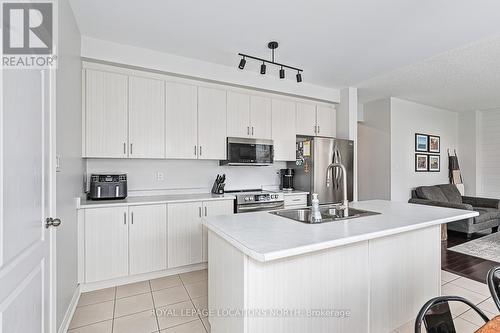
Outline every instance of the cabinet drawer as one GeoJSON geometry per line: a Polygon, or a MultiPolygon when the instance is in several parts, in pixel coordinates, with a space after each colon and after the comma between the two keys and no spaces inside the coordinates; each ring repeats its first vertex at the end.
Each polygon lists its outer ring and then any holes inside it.
{"type": "Polygon", "coordinates": [[[299,194],[295,195],[286,195],[284,199],[285,201],[285,207],[292,206],[303,205],[307,205],[307,195],[305,194],[299,194]]]}

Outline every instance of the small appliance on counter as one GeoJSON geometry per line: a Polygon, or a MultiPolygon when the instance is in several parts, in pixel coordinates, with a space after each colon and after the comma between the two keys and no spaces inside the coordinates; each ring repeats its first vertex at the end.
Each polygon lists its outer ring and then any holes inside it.
{"type": "Polygon", "coordinates": [[[90,186],[89,191],[87,195],[88,199],[93,200],[101,200],[124,199],[127,197],[127,174],[92,174],[90,177],[90,186]]]}
{"type": "Polygon", "coordinates": [[[224,173],[221,177],[218,173],[216,179],[214,182],[211,193],[212,192],[213,194],[217,194],[221,195],[224,194],[224,190],[225,184],[226,175],[224,173]]]}
{"type": "Polygon", "coordinates": [[[280,190],[287,191],[293,191],[294,189],[293,184],[294,170],[290,168],[285,168],[287,169],[280,169],[280,190]]]}

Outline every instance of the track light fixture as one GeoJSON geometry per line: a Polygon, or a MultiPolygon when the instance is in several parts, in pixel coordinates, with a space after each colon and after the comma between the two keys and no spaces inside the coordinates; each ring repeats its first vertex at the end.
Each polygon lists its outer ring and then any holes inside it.
{"type": "Polygon", "coordinates": [[[238,68],[239,66],[239,69],[244,69],[246,62],[245,57],[243,57],[240,61],[238,68]]]}
{"type": "Polygon", "coordinates": [[[301,75],[302,69],[275,62],[274,51],[278,48],[278,44],[275,40],[268,43],[268,47],[272,52],[272,60],[266,60],[262,58],[256,57],[241,53],[237,54],[242,57],[239,64],[239,69],[244,69],[246,62],[246,58],[255,59],[253,60],[262,61],[260,68],[260,74],[266,74],[266,63],[278,66],[280,67],[279,74],[280,79],[285,79],[285,68],[291,69],[297,71],[296,78],[297,82],[302,82],[302,77],[301,75]]]}

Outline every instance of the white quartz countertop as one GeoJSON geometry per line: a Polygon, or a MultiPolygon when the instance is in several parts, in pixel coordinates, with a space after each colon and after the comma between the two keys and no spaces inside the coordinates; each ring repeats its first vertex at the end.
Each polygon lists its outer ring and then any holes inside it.
{"type": "Polygon", "coordinates": [[[102,207],[110,207],[134,205],[146,205],[150,204],[173,203],[185,202],[202,201],[225,200],[234,200],[235,196],[226,194],[222,195],[216,195],[209,193],[203,193],[199,194],[177,194],[149,196],[137,196],[129,197],[123,200],[88,200],[84,199],[80,200],[79,205],[77,202],[77,209],[95,208],[102,207]]]}
{"type": "Polygon", "coordinates": [[[352,203],[350,206],[359,209],[381,213],[381,214],[334,222],[327,222],[319,224],[306,224],[265,212],[246,213],[224,216],[216,216],[205,218],[204,223],[207,228],[224,239],[251,258],[261,262],[265,262],[311,252],[405,232],[477,216],[478,212],[379,200],[352,203]]]}

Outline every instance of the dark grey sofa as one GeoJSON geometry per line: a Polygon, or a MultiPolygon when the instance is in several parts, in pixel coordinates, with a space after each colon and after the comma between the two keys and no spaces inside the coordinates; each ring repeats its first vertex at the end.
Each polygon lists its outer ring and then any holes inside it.
{"type": "Polygon", "coordinates": [[[492,228],[492,232],[497,232],[500,224],[500,200],[494,199],[474,197],[462,196],[454,184],[442,184],[444,185],[426,186],[418,187],[412,191],[412,197],[409,201],[409,203],[428,205],[468,210],[473,210],[479,212],[479,216],[470,219],[448,223],[446,227],[450,230],[466,233],[469,238],[472,233],[492,228]]]}

